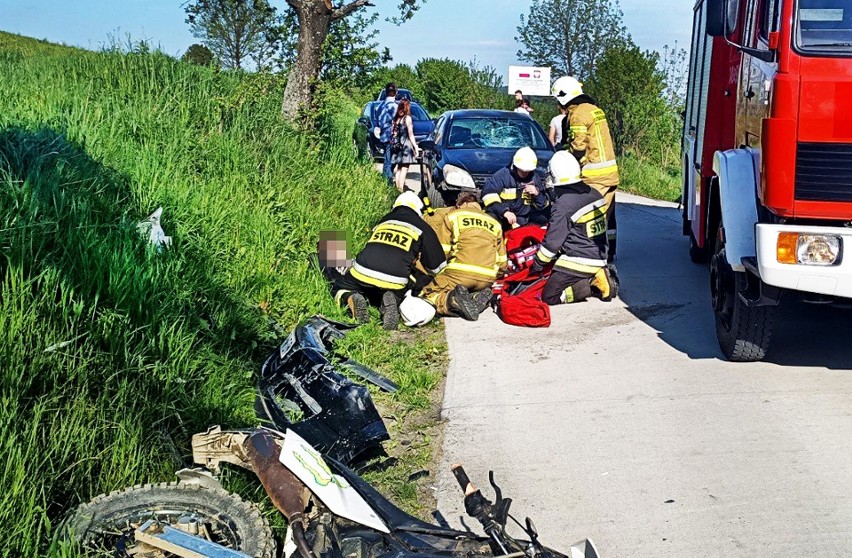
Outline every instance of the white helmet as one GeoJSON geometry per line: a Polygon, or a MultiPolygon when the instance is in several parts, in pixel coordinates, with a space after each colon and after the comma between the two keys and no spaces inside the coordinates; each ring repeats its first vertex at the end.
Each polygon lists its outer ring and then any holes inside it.
{"type": "Polygon", "coordinates": [[[406,191],[397,197],[393,205],[394,208],[402,206],[408,207],[416,211],[420,215],[422,216],[424,206],[423,202],[418,195],[411,191],[406,191]]]}
{"type": "Polygon", "coordinates": [[[571,76],[565,76],[556,80],[552,87],[552,94],[561,105],[567,105],[570,101],[583,94],[582,85],[577,79],[571,76]]]}
{"type": "Polygon", "coordinates": [[[552,156],[549,165],[549,176],[553,186],[558,186],[577,183],[581,181],[581,168],[576,158],[570,153],[566,151],[559,151],[552,156]]]}
{"type": "Polygon", "coordinates": [[[405,325],[409,327],[416,327],[426,325],[432,321],[436,314],[436,309],[432,304],[421,298],[412,296],[409,290],[399,307],[400,315],[405,325]]]}
{"type": "Polygon", "coordinates": [[[536,170],[538,161],[536,153],[529,147],[523,147],[516,152],[513,158],[513,166],[520,171],[529,172],[536,170]]]}

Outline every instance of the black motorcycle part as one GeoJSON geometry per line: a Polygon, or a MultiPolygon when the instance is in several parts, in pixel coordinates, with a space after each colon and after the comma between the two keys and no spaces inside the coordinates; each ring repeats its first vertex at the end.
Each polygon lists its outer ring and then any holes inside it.
{"type": "MultiPolygon", "coordinates": [[[[312,348],[324,355],[331,354],[334,342],[343,338],[345,334],[358,326],[341,323],[329,320],[320,316],[314,316],[301,323],[282,346],[282,353],[285,346],[290,345],[294,348],[312,348]]],[[[395,393],[398,389],[398,385],[375,371],[354,360],[348,359],[341,364],[351,373],[389,393],[395,393]]]]}
{"type": "Polygon", "coordinates": [[[355,384],[336,370],[323,353],[313,348],[300,348],[285,342],[280,351],[276,351],[262,366],[255,408],[257,415],[266,425],[280,431],[293,430],[325,455],[345,463],[351,463],[360,454],[389,439],[389,435],[366,387],[355,384]],[[288,410],[299,420],[292,420],[288,410]]]}

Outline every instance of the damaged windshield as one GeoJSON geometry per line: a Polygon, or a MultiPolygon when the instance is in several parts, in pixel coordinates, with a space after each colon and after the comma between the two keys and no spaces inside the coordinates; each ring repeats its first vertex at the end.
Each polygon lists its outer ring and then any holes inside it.
{"type": "Polygon", "coordinates": [[[453,121],[448,143],[450,149],[477,149],[481,148],[508,149],[516,149],[527,146],[537,150],[549,149],[549,142],[531,118],[483,117],[478,118],[460,118],[453,121]]]}
{"type": "Polygon", "coordinates": [[[804,51],[816,51],[830,53],[852,53],[852,0],[800,0],[797,9],[796,40],[797,47],[804,51]]]}

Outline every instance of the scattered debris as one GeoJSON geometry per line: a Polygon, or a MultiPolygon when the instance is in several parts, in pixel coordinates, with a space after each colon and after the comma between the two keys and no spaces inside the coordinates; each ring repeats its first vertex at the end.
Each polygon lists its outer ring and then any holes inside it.
{"type": "Polygon", "coordinates": [[[158,253],[171,245],[172,237],[166,235],[161,225],[160,219],[164,208],[158,207],[148,218],[137,225],[137,229],[142,237],[147,240],[149,244],[155,248],[158,253]]]}

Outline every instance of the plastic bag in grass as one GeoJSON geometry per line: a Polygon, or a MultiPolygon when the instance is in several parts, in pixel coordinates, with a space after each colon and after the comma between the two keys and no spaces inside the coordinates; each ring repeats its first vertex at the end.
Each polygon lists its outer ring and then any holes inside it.
{"type": "Polygon", "coordinates": [[[166,235],[161,225],[160,220],[164,208],[160,207],[145,220],[139,223],[137,227],[142,237],[146,239],[150,245],[154,247],[159,254],[166,247],[171,245],[172,238],[166,235]]]}

